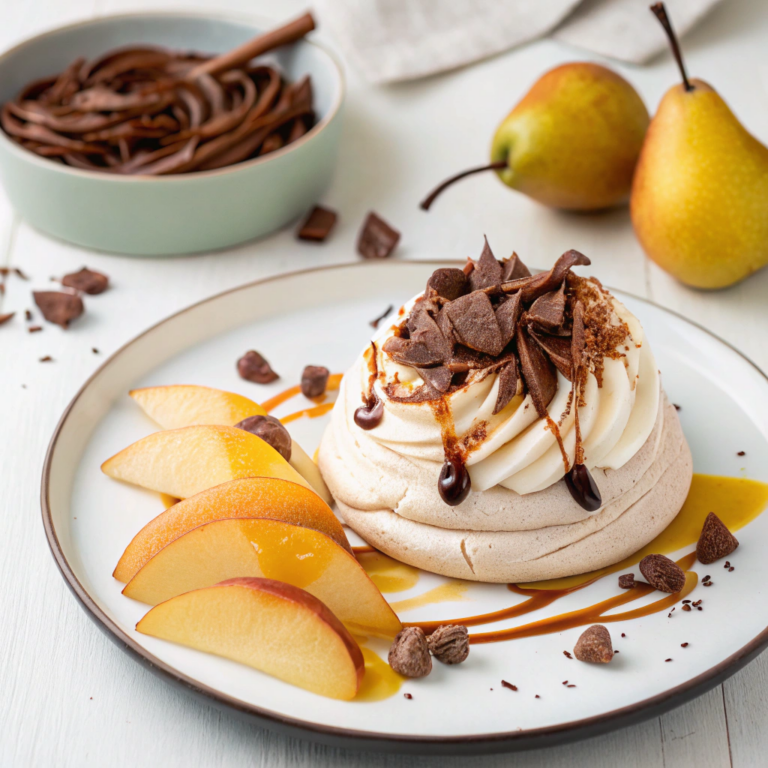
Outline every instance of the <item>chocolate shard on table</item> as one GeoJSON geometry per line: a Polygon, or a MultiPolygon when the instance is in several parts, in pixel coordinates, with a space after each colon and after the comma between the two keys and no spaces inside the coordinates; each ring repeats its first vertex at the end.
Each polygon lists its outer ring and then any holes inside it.
{"type": "Polygon", "coordinates": [[[327,208],[320,206],[315,206],[310,212],[307,218],[302,224],[297,232],[298,239],[315,242],[323,242],[327,239],[335,225],[338,217],[335,212],[327,208]]]}
{"type": "Polygon", "coordinates": [[[703,564],[710,564],[729,555],[739,546],[739,542],[715,513],[710,512],[705,520],[696,548],[697,559],[703,564]]]}
{"type": "Polygon", "coordinates": [[[84,311],[84,305],[80,296],[74,293],[50,291],[33,292],[33,297],[44,318],[49,322],[60,325],[64,329],[68,328],[71,321],[82,315],[84,311]]]}
{"type": "Polygon", "coordinates": [[[276,380],[280,377],[271,367],[268,361],[258,352],[254,350],[249,350],[238,360],[237,365],[238,372],[241,378],[254,383],[267,384],[276,380]]]}
{"type": "Polygon", "coordinates": [[[328,368],[321,366],[308,365],[303,369],[300,386],[302,394],[308,398],[313,398],[321,396],[325,393],[330,372],[328,368]]]}
{"type": "Polygon", "coordinates": [[[71,273],[64,276],[61,281],[62,285],[82,292],[91,295],[98,295],[105,291],[108,287],[109,283],[109,278],[104,274],[84,267],[77,272],[71,273]]]}
{"type": "Polygon", "coordinates": [[[365,258],[374,259],[388,258],[395,249],[400,239],[401,234],[374,212],[369,212],[358,236],[357,247],[358,253],[365,258]]]}

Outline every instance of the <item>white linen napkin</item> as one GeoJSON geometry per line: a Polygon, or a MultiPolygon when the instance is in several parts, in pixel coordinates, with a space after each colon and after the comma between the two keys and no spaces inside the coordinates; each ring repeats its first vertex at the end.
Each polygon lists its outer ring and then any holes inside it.
{"type": "MultiPolygon", "coordinates": [[[[372,83],[382,83],[414,79],[470,64],[554,31],[555,39],[608,57],[635,63],[642,63],[668,46],[665,34],[649,10],[649,0],[316,0],[319,21],[335,38],[350,61],[372,83]]],[[[666,0],[666,5],[676,31],[682,36],[719,0],[666,0]]]]}

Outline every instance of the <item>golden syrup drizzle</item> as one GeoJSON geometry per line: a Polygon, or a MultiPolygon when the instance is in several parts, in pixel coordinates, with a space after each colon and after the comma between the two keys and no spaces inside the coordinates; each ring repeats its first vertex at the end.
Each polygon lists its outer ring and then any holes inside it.
{"type": "MultiPolygon", "coordinates": [[[[301,393],[301,385],[294,385],[262,403],[262,407],[269,413],[283,403],[295,396],[301,393]]],[[[343,374],[337,373],[329,376],[326,386],[326,392],[335,391],[339,389],[343,374]]],[[[319,404],[324,402],[326,398],[325,394],[317,398],[312,399],[319,404]]]]}
{"type": "Polygon", "coordinates": [[[365,667],[365,673],[358,692],[353,701],[358,702],[373,702],[389,698],[394,695],[400,690],[405,678],[395,672],[375,651],[361,645],[361,650],[363,655],[365,667]]]}
{"type": "Polygon", "coordinates": [[[420,595],[410,598],[390,603],[390,605],[396,613],[408,611],[425,606],[443,602],[454,602],[466,600],[466,593],[470,584],[469,582],[457,580],[453,580],[434,588],[420,595]]]}
{"type": "Polygon", "coordinates": [[[370,547],[354,547],[353,550],[359,562],[379,590],[383,593],[393,593],[405,591],[414,587],[418,581],[421,573],[418,569],[397,561],[370,547]]]}

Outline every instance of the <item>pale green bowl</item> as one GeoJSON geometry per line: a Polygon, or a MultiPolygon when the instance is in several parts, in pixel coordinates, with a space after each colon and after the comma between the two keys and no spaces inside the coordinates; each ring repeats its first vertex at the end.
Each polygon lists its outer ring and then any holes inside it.
{"type": "MultiPolygon", "coordinates": [[[[300,140],[272,154],[220,170],[161,177],[125,177],[76,169],[39,157],[17,145],[0,129],[0,179],[13,205],[31,225],[48,234],[87,248],[138,256],[159,256],[215,250],[264,235],[299,217],[316,203],[331,179],[337,153],[345,82],[339,64],[327,50],[306,40],[268,56],[292,81],[308,73],[312,78],[318,124],[300,140]]],[[[255,22],[192,14],[145,13],[108,17],[68,26],[29,39],[0,56],[0,103],[13,98],[29,82],[59,72],[80,55],[89,59],[114,48],[138,42],[219,54],[258,34],[260,26],[255,22]]]]}

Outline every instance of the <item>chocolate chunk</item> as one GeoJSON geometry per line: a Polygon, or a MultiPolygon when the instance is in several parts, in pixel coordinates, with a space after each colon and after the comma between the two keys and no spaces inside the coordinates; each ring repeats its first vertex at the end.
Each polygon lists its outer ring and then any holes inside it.
{"type": "Polygon", "coordinates": [[[685,585],[686,578],[683,570],[675,562],[660,554],[651,554],[642,559],[639,566],[641,572],[649,584],[658,590],[668,593],[676,593],[682,590],[685,585]]]}
{"type": "Polygon", "coordinates": [[[530,271],[520,259],[517,254],[513,252],[512,256],[502,262],[502,281],[510,281],[532,276],[530,271]]]}
{"type": "Polygon", "coordinates": [[[513,338],[520,318],[522,307],[521,295],[518,293],[511,296],[498,305],[495,311],[496,319],[500,328],[503,346],[505,347],[513,338]]]}
{"type": "Polygon", "coordinates": [[[624,589],[630,589],[635,587],[634,573],[620,575],[618,579],[618,584],[619,588],[624,589]]]}
{"type": "Polygon", "coordinates": [[[517,394],[520,383],[520,379],[516,360],[512,359],[499,369],[499,388],[493,414],[499,413],[517,394]]]}
{"type": "Polygon", "coordinates": [[[370,211],[358,236],[357,251],[365,258],[386,258],[393,252],[400,239],[400,233],[391,227],[382,219],[374,213],[370,211]]]}
{"type": "Polygon", "coordinates": [[[395,362],[412,367],[429,367],[441,364],[443,359],[441,355],[431,352],[423,342],[417,342],[397,336],[391,336],[383,346],[383,351],[390,355],[395,362]]]}
{"type": "Polygon", "coordinates": [[[746,452],[742,450],[742,451],[737,452],[737,456],[742,457],[746,455],[746,452]]]}
{"type": "Polygon", "coordinates": [[[234,425],[235,427],[251,433],[263,440],[276,450],[286,461],[290,461],[292,449],[292,440],[287,430],[278,419],[269,415],[254,415],[243,420],[234,425]]]}
{"type": "Polygon", "coordinates": [[[573,499],[584,509],[590,512],[598,510],[602,504],[601,495],[593,477],[586,466],[582,463],[576,463],[565,476],[566,485],[573,499]]]}
{"type": "Polygon", "coordinates": [[[454,268],[442,268],[436,270],[430,277],[427,283],[427,290],[424,295],[435,295],[450,301],[457,299],[465,293],[467,285],[467,278],[462,270],[454,268]]]}
{"type": "Polygon", "coordinates": [[[0,314],[0,325],[2,325],[10,320],[14,317],[15,313],[16,312],[10,312],[12,313],[0,314]]]}
{"type": "Polygon", "coordinates": [[[438,314],[436,320],[437,325],[444,338],[451,348],[451,354],[453,354],[453,349],[457,343],[453,326],[445,309],[443,308],[438,314]]]}
{"type": "Polygon", "coordinates": [[[610,634],[607,628],[602,625],[593,625],[583,632],[579,638],[574,648],[574,654],[577,659],[581,661],[595,663],[608,663],[612,660],[614,653],[610,634]]]}
{"type": "Polygon", "coordinates": [[[502,290],[509,292],[521,291],[523,300],[526,303],[535,301],[538,297],[555,290],[562,284],[571,268],[578,265],[591,265],[590,259],[576,250],[569,250],[560,257],[549,272],[541,273],[529,278],[521,278],[502,284],[502,290]]]}
{"type": "Polygon", "coordinates": [[[428,675],[432,668],[432,663],[428,645],[424,632],[418,627],[406,627],[397,634],[389,651],[388,660],[392,669],[399,674],[411,678],[419,678],[428,675]]]}
{"type": "Polygon", "coordinates": [[[573,318],[571,342],[571,359],[575,374],[584,363],[584,358],[586,347],[586,334],[584,320],[585,309],[582,301],[576,301],[573,307],[573,318]]]}
{"type": "Polygon", "coordinates": [[[108,288],[109,278],[103,274],[83,267],[80,271],[68,274],[63,277],[61,283],[65,286],[85,293],[91,295],[96,295],[102,293],[108,288]]]}
{"type": "Polygon", "coordinates": [[[528,332],[521,327],[517,334],[517,348],[520,360],[523,379],[539,416],[543,418],[547,416],[547,407],[557,391],[557,376],[554,365],[544,355],[537,344],[533,342],[528,332]]]}
{"type": "Polygon", "coordinates": [[[393,305],[389,305],[385,311],[379,316],[370,321],[370,325],[375,329],[377,329],[381,321],[385,319],[392,311],[395,307],[393,305]]]}
{"type": "Polygon", "coordinates": [[[471,479],[463,462],[458,459],[446,459],[441,470],[438,482],[438,492],[445,503],[451,506],[457,506],[463,502],[471,490],[471,479]]]}
{"type": "Polygon", "coordinates": [[[471,292],[487,288],[491,288],[500,284],[502,276],[502,267],[495,258],[488,243],[487,238],[485,238],[484,248],[479,259],[475,264],[473,270],[469,276],[469,284],[471,292]]]}
{"type": "Polygon", "coordinates": [[[495,356],[499,355],[504,347],[502,336],[491,302],[487,295],[478,291],[459,298],[448,304],[444,309],[447,313],[459,341],[469,348],[495,356]]]}
{"type": "Polygon", "coordinates": [[[572,342],[571,338],[559,336],[553,336],[549,334],[538,333],[529,329],[530,336],[534,339],[561,373],[570,381],[574,380],[572,365],[572,342]]]}
{"type": "Polygon", "coordinates": [[[502,687],[506,688],[513,691],[518,691],[518,687],[515,685],[507,681],[502,679],[501,682],[502,687]]]}
{"type": "Polygon", "coordinates": [[[238,374],[245,380],[261,384],[267,384],[276,380],[280,377],[271,367],[267,360],[259,353],[253,350],[249,350],[240,359],[237,364],[238,374]]]}
{"type": "Polygon", "coordinates": [[[451,359],[445,365],[455,373],[464,372],[471,370],[479,370],[487,368],[499,361],[489,356],[459,344],[455,348],[451,359]]]}
{"type": "Polygon", "coordinates": [[[66,329],[71,321],[83,314],[84,306],[80,297],[73,293],[48,291],[33,292],[33,298],[47,321],[57,324],[66,329]]]}
{"type": "Polygon", "coordinates": [[[50,355],[46,355],[46,356],[39,358],[39,362],[51,362],[54,360],[53,359],[50,355]]]}
{"type": "Polygon", "coordinates": [[[304,396],[308,398],[319,397],[325,393],[330,372],[328,368],[321,366],[308,365],[303,369],[301,380],[301,391],[304,396]]]}
{"type": "Polygon", "coordinates": [[[469,656],[469,640],[467,627],[460,625],[450,624],[452,625],[440,625],[427,639],[429,650],[438,661],[448,665],[462,663],[469,656]]]}
{"type": "Polygon", "coordinates": [[[327,238],[332,230],[337,220],[337,214],[333,211],[327,208],[320,206],[315,206],[310,212],[308,216],[299,229],[296,234],[298,239],[315,242],[324,242],[327,238]]]}
{"type": "Polygon", "coordinates": [[[415,368],[424,381],[430,385],[436,390],[441,393],[445,393],[450,388],[453,374],[449,369],[443,366],[431,368],[415,368]]]}
{"type": "Polygon", "coordinates": [[[431,353],[442,361],[448,359],[452,352],[453,344],[446,339],[430,312],[437,314],[439,308],[429,300],[422,300],[416,304],[407,322],[410,337],[410,341],[423,343],[431,353]]]}
{"type": "Polygon", "coordinates": [[[705,520],[696,548],[697,559],[703,564],[710,564],[721,558],[731,554],[739,545],[738,541],[718,517],[714,513],[710,512],[705,520]]]}
{"type": "Polygon", "coordinates": [[[566,302],[565,291],[565,283],[562,283],[559,290],[547,293],[535,300],[527,313],[527,319],[546,331],[552,331],[563,325],[564,319],[566,302]]]}

